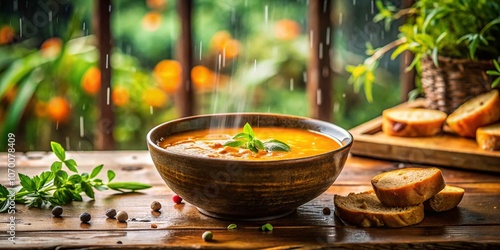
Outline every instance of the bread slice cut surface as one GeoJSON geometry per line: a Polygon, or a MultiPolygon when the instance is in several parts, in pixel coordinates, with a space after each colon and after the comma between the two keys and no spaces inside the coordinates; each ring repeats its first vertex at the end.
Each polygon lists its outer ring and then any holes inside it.
{"type": "Polygon", "coordinates": [[[464,195],[465,191],[464,189],[456,186],[446,185],[444,189],[428,200],[424,201],[424,208],[426,211],[437,212],[441,212],[450,210],[456,207],[461,201],[464,195]]]}
{"type": "Polygon", "coordinates": [[[344,221],[361,227],[402,227],[416,224],[422,221],[424,217],[424,209],[423,204],[405,207],[389,207],[382,204],[372,190],[367,192],[359,193],[351,193],[346,196],[335,195],[334,198],[335,214],[344,221]]]}
{"type": "Polygon", "coordinates": [[[379,200],[385,205],[399,207],[416,205],[421,203],[435,195],[445,187],[445,182],[440,169],[433,167],[429,168],[406,168],[389,171],[377,175],[371,179],[372,186],[379,200]]]}

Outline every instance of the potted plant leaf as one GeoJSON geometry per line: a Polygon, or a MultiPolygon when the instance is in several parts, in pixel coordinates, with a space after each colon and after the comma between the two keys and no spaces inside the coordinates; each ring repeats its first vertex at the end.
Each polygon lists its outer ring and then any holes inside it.
{"type": "Polygon", "coordinates": [[[394,59],[404,51],[411,51],[415,57],[406,70],[416,69],[417,73],[416,80],[417,89],[410,93],[410,98],[423,94],[428,108],[441,110],[450,113],[469,98],[497,87],[500,83],[500,66],[498,62],[500,55],[500,0],[416,0],[413,5],[406,9],[399,9],[390,3],[377,0],[376,5],[380,12],[374,17],[374,22],[384,21],[387,28],[392,21],[406,16],[404,24],[400,26],[398,39],[378,49],[368,48],[367,52],[369,56],[362,65],[349,65],[345,68],[351,75],[349,79],[350,83],[354,84],[354,90],[358,91],[363,85],[368,102],[373,100],[371,92],[372,86],[376,79],[374,73],[379,59],[394,49],[390,59],[394,59]]]}

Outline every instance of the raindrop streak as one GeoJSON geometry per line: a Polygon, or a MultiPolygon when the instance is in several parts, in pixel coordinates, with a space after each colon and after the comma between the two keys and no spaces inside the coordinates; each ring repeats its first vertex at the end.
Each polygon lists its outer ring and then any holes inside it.
{"type": "Polygon", "coordinates": [[[18,11],[18,1],[16,1],[18,0],[14,1],[13,6],[13,11],[18,11]]]}
{"type": "Polygon", "coordinates": [[[111,14],[111,8],[112,10],[111,3],[108,8],[108,10],[111,14]]]}
{"type": "Polygon", "coordinates": [[[323,57],[323,43],[320,43],[319,46],[319,59],[322,59],[323,57]]]}
{"type": "Polygon", "coordinates": [[[108,87],[107,90],[107,105],[110,105],[110,87],[108,87]]]}
{"type": "Polygon", "coordinates": [[[268,22],[268,5],[265,5],[265,24],[269,23],[268,22]]]}
{"type": "Polygon", "coordinates": [[[23,28],[22,23],[22,18],[20,18],[19,21],[20,37],[23,37],[23,33],[22,26],[23,28]]]}
{"type": "Polygon", "coordinates": [[[323,3],[323,13],[326,13],[327,5],[327,0],[324,0],[323,3]]]}
{"type": "Polygon", "coordinates": [[[226,48],[225,46],[223,50],[222,63],[222,67],[225,67],[225,63],[226,59],[225,61],[226,57],[226,48]]]}
{"type": "Polygon", "coordinates": [[[321,95],[321,89],[317,89],[317,94],[316,92],[317,96],[317,105],[320,106],[322,102],[321,95]]]}
{"type": "Polygon", "coordinates": [[[340,12],[339,15],[339,26],[342,25],[343,21],[343,12],[340,12]]]}
{"type": "Polygon", "coordinates": [[[200,41],[200,45],[199,58],[200,62],[202,59],[202,55],[203,43],[204,42],[200,41]]]}
{"type": "Polygon", "coordinates": [[[67,151],[71,150],[70,145],[70,139],[67,135],[65,138],[66,143],[66,147],[65,147],[67,151]]]}
{"type": "Polygon", "coordinates": [[[374,6],[374,1],[372,0],[371,3],[371,14],[374,14],[375,13],[374,6]]]}
{"type": "Polygon", "coordinates": [[[331,30],[330,32],[330,27],[327,27],[326,34],[326,45],[329,45],[330,43],[330,34],[331,30]]]}
{"type": "Polygon", "coordinates": [[[83,116],[80,116],[80,137],[83,138],[84,136],[84,120],[83,116]]]}
{"type": "Polygon", "coordinates": [[[255,58],[254,63],[254,72],[258,71],[257,70],[257,61],[255,58]]]}
{"type": "Polygon", "coordinates": [[[222,56],[219,52],[218,59],[218,69],[220,72],[222,61],[222,56]]]}
{"type": "Polygon", "coordinates": [[[153,115],[153,106],[150,106],[150,114],[153,115]]]}
{"type": "Polygon", "coordinates": [[[106,69],[108,69],[109,65],[109,54],[106,54],[106,69]]]}
{"type": "Polygon", "coordinates": [[[59,125],[59,121],[57,121],[56,124],[56,130],[58,130],[59,125]]]}
{"type": "Polygon", "coordinates": [[[353,0],[353,4],[355,7],[356,3],[356,0],[353,0]]]}
{"type": "Polygon", "coordinates": [[[313,46],[313,31],[311,28],[310,33],[310,48],[314,47],[313,46]]]}
{"type": "Polygon", "coordinates": [[[307,73],[305,70],[303,73],[303,80],[306,84],[307,82],[307,73]]]}
{"type": "Polygon", "coordinates": [[[83,26],[82,30],[85,30],[86,28],[86,24],[87,23],[83,22],[83,26]]]}
{"type": "Polygon", "coordinates": [[[290,91],[293,91],[294,89],[294,80],[292,77],[290,80],[290,91]]]}

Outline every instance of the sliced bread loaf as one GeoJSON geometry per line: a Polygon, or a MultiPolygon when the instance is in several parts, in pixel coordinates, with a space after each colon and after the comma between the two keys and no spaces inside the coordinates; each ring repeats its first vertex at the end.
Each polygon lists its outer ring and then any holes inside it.
{"type": "Polygon", "coordinates": [[[419,204],[415,206],[401,207],[390,207],[383,205],[372,191],[360,193],[355,194],[353,192],[346,196],[335,195],[334,198],[335,214],[344,221],[362,227],[380,227],[384,226],[391,227],[402,227],[416,224],[422,221],[424,217],[424,208],[422,204],[419,204]]]}
{"type": "Polygon", "coordinates": [[[431,168],[409,168],[399,169],[379,174],[372,178],[371,182],[374,190],[379,200],[384,204],[388,206],[400,207],[416,205],[421,203],[435,195],[445,187],[445,182],[440,169],[433,167],[431,168]]]}
{"type": "Polygon", "coordinates": [[[482,149],[487,150],[500,150],[500,123],[495,123],[497,124],[494,124],[478,128],[476,132],[476,140],[478,144],[482,149]]]}
{"type": "Polygon", "coordinates": [[[476,130],[480,127],[494,123],[500,119],[500,99],[498,90],[492,90],[492,91],[479,95],[469,100],[457,108],[454,112],[450,114],[446,120],[447,125],[455,132],[461,136],[474,138],[476,135],[476,130]]]}
{"type": "Polygon", "coordinates": [[[458,205],[462,199],[464,195],[464,189],[456,186],[446,185],[445,188],[428,200],[424,201],[424,209],[428,211],[441,212],[450,210],[458,205]]]}
{"type": "Polygon", "coordinates": [[[383,119],[382,128],[383,133],[393,136],[410,137],[422,137],[435,135],[441,132],[445,121],[447,117],[447,114],[441,111],[428,109],[416,108],[391,108],[393,109],[384,110],[382,114],[383,119]]]}

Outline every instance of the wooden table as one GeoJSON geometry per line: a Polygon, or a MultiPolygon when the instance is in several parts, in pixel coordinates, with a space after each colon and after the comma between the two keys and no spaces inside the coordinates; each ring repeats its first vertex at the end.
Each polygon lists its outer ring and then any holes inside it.
{"type": "MultiPolygon", "coordinates": [[[[315,199],[299,207],[296,212],[284,218],[263,222],[248,222],[226,221],[205,216],[189,203],[175,204],[171,201],[172,192],[163,182],[153,165],[147,151],[127,151],[109,152],[68,152],[68,156],[78,161],[80,170],[90,171],[93,166],[103,163],[106,169],[114,169],[117,174],[117,181],[139,181],[152,184],[153,188],[141,192],[129,194],[118,194],[113,191],[97,192],[95,201],[84,197],[84,202],[75,202],[64,206],[63,218],[53,218],[49,209],[29,209],[22,205],[17,205],[15,217],[15,245],[8,240],[10,214],[0,214],[0,248],[17,248],[63,249],[70,248],[128,248],[132,249],[169,247],[178,248],[325,248],[428,248],[485,248],[500,249],[500,175],[441,167],[447,183],[463,187],[467,191],[458,208],[443,213],[427,215],[420,224],[403,228],[361,228],[343,223],[333,213],[333,194],[347,194],[371,189],[370,180],[375,174],[400,167],[412,166],[399,163],[351,156],[337,181],[324,193],[315,199]],[[128,211],[129,219],[128,223],[118,223],[115,219],[106,219],[105,212],[108,208],[128,211]],[[93,216],[89,224],[80,223],[79,215],[86,210],[93,216]],[[162,203],[161,213],[151,211],[150,204],[154,199],[162,203]],[[266,222],[275,226],[272,232],[262,232],[257,229],[266,222]],[[205,242],[201,236],[207,229],[213,232],[213,241],[205,242]],[[232,223],[238,224],[237,230],[229,230],[225,227],[232,223]],[[323,207],[329,207],[332,211],[330,215],[323,215],[323,207]]],[[[55,157],[50,153],[31,152],[27,154],[18,154],[15,170],[31,176],[49,168],[55,157]]],[[[7,186],[7,156],[4,152],[0,157],[0,182],[7,186]]],[[[101,173],[104,180],[106,174],[101,173]]]]}

